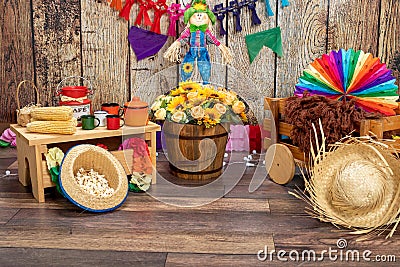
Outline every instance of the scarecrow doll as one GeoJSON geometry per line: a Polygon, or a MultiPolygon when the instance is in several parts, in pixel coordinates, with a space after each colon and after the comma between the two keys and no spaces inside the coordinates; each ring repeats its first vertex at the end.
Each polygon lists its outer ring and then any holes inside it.
{"type": "Polygon", "coordinates": [[[205,0],[194,0],[190,8],[185,11],[184,16],[184,22],[187,26],[176,41],[168,48],[164,55],[165,58],[173,62],[178,62],[180,58],[180,49],[182,44],[189,44],[190,47],[181,64],[181,76],[183,81],[187,80],[192,76],[195,62],[197,60],[197,65],[204,84],[208,84],[211,74],[211,66],[209,54],[205,45],[211,44],[215,44],[221,51],[223,57],[228,64],[231,62],[232,58],[229,48],[219,42],[213,34],[211,30],[212,25],[216,23],[216,17],[207,5],[205,0]]]}

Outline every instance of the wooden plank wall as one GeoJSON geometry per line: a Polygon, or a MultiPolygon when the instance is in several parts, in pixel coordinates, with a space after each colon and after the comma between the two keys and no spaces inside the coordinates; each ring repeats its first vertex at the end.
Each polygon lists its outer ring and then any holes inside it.
{"type": "MultiPolygon", "coordinates": [[[[32,80],[34,77],[34,65],[33,61],[31,11],[29,1],[23,0],[14,0],[12,1],[2,1],[0,4],[0,19],[1,23],[0,28],[0,115],[0,122],[8,122],[16,120],[16,111],[17,106],[15,100],[15,94],[18,83],[24,79],[32,80]]],[[[35,102],[35,96],[32,88],[21,89],[21,104],[26,103],[35,102]]]]}
{"type": "MultiPolygon", "coordinates": [[[[137,4],[132,8],[130,22],[118,17],[118,12],[109,8],[105,0],[55,0],[51,1],[39,0],[8,0],[0,2],[0,56],[0,122],[14,122],[16,118],[15,92],[17,84],[24,79],[34,80],[41,92],[40,102],[44,105],[56,105],[58,100],[54,95],[58,83],[64,78],[70,76],[84,76],[92,80],[96,92],[94,98],[95,110],[104,102],[117,102],[122,104],[136,94],[152,97],[162,92],[163,88],[154,88],[148,82],[149,77],[160,71],[166,72],[158,81],[167,87],[174,83],[174,78],[168,78],[167,73],[176,73],[174,64],[163,59],[161,55],[174,40],[171,36],[167,43],[158,55],[138,62],[127,40],[128,32],[138,13],[137,4]]],[[[242,32],[235,32],[233,16],[229,15],[226,24],[227,36],[218,38],[230,46],[236,60],[225,70],[220,73],[213,72],[216,82],[234,87],[240,92],[247,92],[250,97],[275,96],[282,97],[291,95],[295,84],[303,69],[312,60],[333,49],[344,48],[362,49],[379,57],[393,69],[396,76],[400,79],[400,2],[396,0],[354,0],[340,1],[318,0],[290,0],[290,6],[282,9],[280,0],[269,0],[276,15],[266,18],[264,0],[257,4],[257,12],[262,21],[261,25],[252,27],[250,18],[251,14],[246,8],[242,10],[242,32]],[[268,29],[277,26],[281,26],[284,51],[284,57],[278,58],[269,49],[263,48],[254,62],[250,65],[244,40],[245,35],[268,29]],[[252,80],[251,86],[243,83],[243,77],[252,80]]],[[[34,91],[29,87],[23,89],[21,96],[22,105],[35,101],[34,91]]],[[[209,47],[213,62],[222,63],[222,58],[217,48],[209,47]]],[[[168,26],[168,18],[164,17],[162,21],[162,32],[166,33],[168,26]]],[[[222,2],[217,0],[209,0],[210,6],[222,2]]],[[[80,81],[71,79],[66,84],[76,84],[80,81]]],[[[224,0],[225,6],[230,1],[224,0]]],[[[167,0],[168,4],[175,0],[167,0]]],[[[214,30],[218,31],[218,23],[214,30]]]]}

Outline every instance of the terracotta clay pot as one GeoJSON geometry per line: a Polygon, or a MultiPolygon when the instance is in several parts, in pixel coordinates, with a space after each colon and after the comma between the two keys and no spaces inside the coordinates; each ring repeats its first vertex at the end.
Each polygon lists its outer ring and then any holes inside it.
{"type": "Polygon", "coordinates": [[[131,101],[130,102],[126,102],[124,106],[124,113],[125,125],[134,127],[143,126],[147,125],[148,121],[148,104],[145,102],[141,101],[139,97],[133,97],[131,101]]]}

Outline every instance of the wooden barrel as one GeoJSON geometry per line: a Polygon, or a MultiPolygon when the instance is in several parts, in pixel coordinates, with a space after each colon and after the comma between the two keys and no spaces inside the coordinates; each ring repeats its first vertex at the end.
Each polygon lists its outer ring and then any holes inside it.
{"type": "Polygon", "coordinates": [[[223,161],[228,135],[227,130],[221,125],[217,125],[211,128],[207,128],[203,125],[199,125],[179,124],[171,122],[165,122],[163,129],[166,143],[168,159],[170,163],[170,168],[173,174],[180,178],[192,180],[204,180],[218,177],[222,174],[223,161]]]}

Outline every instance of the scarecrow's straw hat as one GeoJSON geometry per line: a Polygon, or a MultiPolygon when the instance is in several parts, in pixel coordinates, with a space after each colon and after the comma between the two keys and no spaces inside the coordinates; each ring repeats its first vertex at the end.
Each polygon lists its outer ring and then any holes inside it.
{"type": "MultiPolygon", "coordinates": [[[[300,196],[310,204],[312,208],[307,211],[322,221],[329,222],[339,227],[343,227],[353,230],[355,234],[379,234],[388,228],[390,224],[396,223],[387,237],[391,237],[396,229],[399,220],[400,206],[400,161],[393,155],[394,149],[384,144],[367,137],[359,138],[347,137],[333,146],[329,151],[325,151],[325,145],[324,141],[316,154],[312,149],[312,163],[309,169],[309,179],[305,179],[305,190],[308,196],[300,196]]],[[[293,195],[299,197],[298,193],[293,195]]]]}
{"type": "Polygon", "coordinates": [[[71,201],[74,204],[86,210],[94,212],[104,212],[113,210],[122,205],[128,194],[128,182],[126,174],[122,165],[111,153],[102,148],[92,145],[86,144],[72,147],[65,155],[60,167],[59,182],[61,190],[65,197],[71,201]],[[108,180],[108,185],[114,189],[112,196],[106,197],[95,196],[83,190],[75,180],[75,176],[80,168],[84,168],[86,171],[92,169],[102,175],[108,180]]]}

